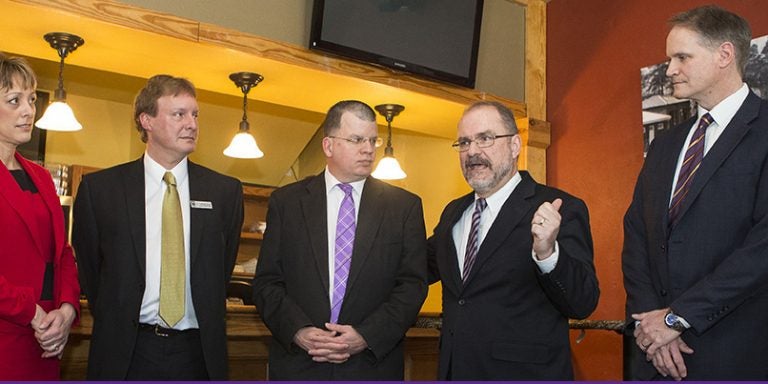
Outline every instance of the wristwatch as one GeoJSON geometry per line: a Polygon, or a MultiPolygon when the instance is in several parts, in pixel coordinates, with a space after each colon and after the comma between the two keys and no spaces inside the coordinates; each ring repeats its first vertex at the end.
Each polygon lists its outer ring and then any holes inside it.
{"type": "Polygon", "coordinates": [[[674,313],[671,309],[666,314],[664,318],[664,322],[667,327],[674,330],[682,333],[687,330],[686,326],[684,324],[681,320],[682,318],[674,313]]]}

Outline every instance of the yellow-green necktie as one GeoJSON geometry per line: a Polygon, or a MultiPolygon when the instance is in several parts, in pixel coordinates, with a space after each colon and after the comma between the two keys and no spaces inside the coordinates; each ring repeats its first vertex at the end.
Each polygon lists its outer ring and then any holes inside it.
{"type": "Polygon", "coordinates": [[[161,264],[161,279],[159,313],[161,317],[169,327],[173,327],[183,317],[185,310],[185,256],[184,245],[183,222],[178,192],[176,188],[176,181],[172,172],[168,171],[164,174],[163,180],[167,185],[163,200],[162,213],[161,264]]]}

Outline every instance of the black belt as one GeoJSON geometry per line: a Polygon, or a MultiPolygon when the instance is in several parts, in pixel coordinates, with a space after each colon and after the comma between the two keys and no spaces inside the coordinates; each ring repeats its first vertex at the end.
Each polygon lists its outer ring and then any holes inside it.
{"type": "Polygon", "coordinates": [[[183,330],[179,330],[168,328],[163,327],[157,324],[148,324],[140,323],[138,328],[140,331],[151,332],[158,336],[165,337],[181,335],[187,334],[200,331],[194,328],[183,330]]]}

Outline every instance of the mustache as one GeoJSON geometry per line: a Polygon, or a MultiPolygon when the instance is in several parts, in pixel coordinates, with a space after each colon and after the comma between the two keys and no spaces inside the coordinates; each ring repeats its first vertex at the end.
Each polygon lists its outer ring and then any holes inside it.
{"type": "Polygon", "coordinates": [[[484,158],[480,155],[478,154],[474,154],[476,155],[472,155],[468,156],[464,163],[465,168],[468,168],[472,166],[480,165],[485,166],[491,169],[491,165],[490,161],[484,158]]]}

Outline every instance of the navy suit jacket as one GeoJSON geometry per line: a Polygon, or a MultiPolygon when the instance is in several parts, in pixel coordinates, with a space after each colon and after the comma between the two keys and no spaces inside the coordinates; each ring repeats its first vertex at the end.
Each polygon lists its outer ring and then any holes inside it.
{"type": "MultiPolygon", "coordinates": [[[[768,326],[768,193],[768,103],[750,92],[744,103],[704,158],[683,203],[678,221],[671,229],[668,224],[668,207],[677,160],[695,117],[654,140],[637,181],[632,202],[625,216],[625,237],[622,261],[627,299],[626,312],[631,336],[631,314],[670,307],[693,326],[681,336],[695,352],[684,356],[689,380],[766,380],[768,376],[768,326]]],[[[635,354],[630,370],[633,379],[650,379],[657,373],[635,345],[635,354]]]]}
{"type": "Polygon", "coordinates": [[[261,316],[273,335],[269,353],[269,375],[272,380],[402,380],[404,372],[403,343],[406,331],[413,325],[427,292],[426,238],[421,200],[413,194],[370,177],[366,180],[360,202],[353,253],[345,296],[337,323],[352,326],[367,342],[369,348],[341,364],[313,362],[309,354],[292,342],[298,329],[308,326],[323,328],[330,317],[326,189],[324,175],[320,174],[276,190],[270,196],[267,217],[267,229],[262,244],[254,282],[254,300],[261,316]]]}
{"type": "Polygon", "coordinates": [[[428,244],[430,260],[430,282],[442,281],[443,313],[439,358],[439,380],[573,380],[569,338],[568,318],[584,318],[591,314],[598,302],[599,290],[593,262],[593,247],[586,205],[580,200],[559,190],[536,183],[527,172],[521,171],[522,180],[505,202],[479,248],[476,261],[465,283],[461,280],[452,229],[474,200],[473,192],[447,204],[428,244]],[[554,270],[547,274],[542,274],[532,258],[531,220],[539,205],[557,198],[564,200],[560,210],[562,221],[557,239],[559,246],[559,260],[554,270]]]}
{"type": "MultiPolygon", "coordinates": [[[[73,241],[82,284],[94,319],[88,366],[88,380],[122,380],[126,377],[137,336],[140,310],[145,287],[146,262],[145,195],[143,159],[130,162],[83,176],[74,205],[73,241]]],[[[205,362],[211,380],[227,380],[227,358],[225,321],[226,313],[226,290],[237,255],[243,217],[243,202],[242,185],[238,180],[189,162],[188,167],[190,200],[211,201],[213,209],[190,209],[190,277],[193,303],[198,321],[205,362]]]]}

